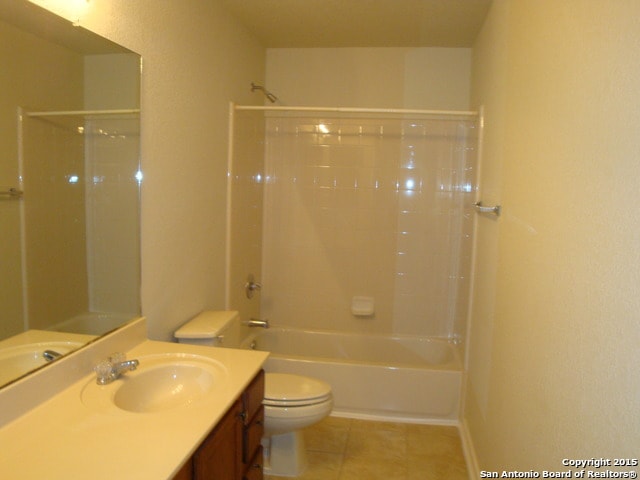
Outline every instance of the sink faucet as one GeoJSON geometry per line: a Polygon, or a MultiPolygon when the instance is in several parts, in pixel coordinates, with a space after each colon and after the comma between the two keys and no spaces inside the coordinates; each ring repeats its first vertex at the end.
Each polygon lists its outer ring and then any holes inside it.
{"type": "Polygon", "coordinates": [[[125,354],[121,353],[115,353],[106,360],[98,364],[94,369],[97,375],[97,383],[100,385],[105,385],[110,383],[119,378],[124,372],[135,370],[139,364],[139,361],[135,359],[130,360],[126,360],[125,354]]]}
{"type": "Polygon", "coordinates": [[[51,362],[58,359],[62,357],[62,354],[57,352],[53,350],[48,349],[43,352],[43,358],[44,358],[46,362],[51,362]]]}
{"type": "Polygon", "coordinates": [[[252,318],[244,323],[246,325],[250,327],[256,327],[269,328],[269,321],[266,319],[260,319],[252,318]]]}

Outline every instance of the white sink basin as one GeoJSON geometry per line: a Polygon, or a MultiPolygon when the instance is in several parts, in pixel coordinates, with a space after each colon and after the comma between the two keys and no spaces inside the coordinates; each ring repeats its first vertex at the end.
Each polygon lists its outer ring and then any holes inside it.
{"type": "Polygon", "coordinates": [[[86,406],[104,408],[115,407],[121,410],[138,413],[153,413],[181,407],[187,407],[203,400],[215,393],[215,388],[227,374],[226,368],[220,363],[208,358],[190,354],[165,354],[138,357],[139,365],[136,370],[124,373],[120,378],[107,385],[98,385],[94,377],[82,390],[82,401],[86,406]]]}
{"type": "Polygon", "coordinates": [[[85,344],[81,342],[65,341],[53,341],[49,342],[42,342],[32,343],[9,347],[0,349],[0,385],[4,384],[17,378],[49,362],[42,356],[46,350],[52,350],[63,355],[78,348],[85,344]]]}

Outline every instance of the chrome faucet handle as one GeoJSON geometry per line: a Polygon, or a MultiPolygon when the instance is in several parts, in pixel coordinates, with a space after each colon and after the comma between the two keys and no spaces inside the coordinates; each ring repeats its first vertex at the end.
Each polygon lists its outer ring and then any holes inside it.
{"type": "Polygon", "coordinates": [[[110,361],[106,360],[99,363],[94,367],[94,371],[96,372],[97,376],[96,382],[100,385],[105,385],[113,381],[113,365],[110,361]]]}
{"type": "Polygon", "coordinates": [[[128,360],[127,362],[125,353],[114,353],[106,360],[101,362],[94,367],[97,377],[96,381],[100,385],[105,385],[110,383],[119,378],[124,372],[134,370],[138,367],[139,363],[138,359],[128,360]]]}
{"type": "Polygon", "coordinates": [[[116,352],[112,354],[108,357],[108,361],[112,363],[113,364],[120,363],[126,360],[126,354],[121,352],[116,352]]]}

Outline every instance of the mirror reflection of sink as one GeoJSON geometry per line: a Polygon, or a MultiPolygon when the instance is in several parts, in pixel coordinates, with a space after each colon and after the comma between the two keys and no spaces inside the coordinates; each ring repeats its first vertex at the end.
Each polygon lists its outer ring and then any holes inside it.
{"type": "Polygon", "coordinates": [[[45,359],[44,352],[50,350],[63,355],[84,345],[82,342],[64,341],[52,341],[50,342],[42,342],[32,343],[9,347],[0,349],[0,385],[8,382],[49,362],[45,359]]]}
{"type": "Polygon", "coordinates": [[[165,354],[136,357],[140,363],[136,370],[125,373],[118,379],[107,385],[98,385],[94,377],[84,388],[82,394],[83,403],[88,406],[107,408],[114,406],[122,410],[139,413],[148,413],[159,412],[175,408],[188,406],[213,393],[214,388],[227,373],[226,368],[220,363],[208,358],[195,355],[181,354],[165,354]]]}

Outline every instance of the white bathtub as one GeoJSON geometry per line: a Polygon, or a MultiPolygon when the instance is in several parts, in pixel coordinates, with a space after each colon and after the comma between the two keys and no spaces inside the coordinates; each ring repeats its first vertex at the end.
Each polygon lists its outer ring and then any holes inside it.
{"type": "Polygon", "coordinates": [[[462,377],[461,359],[456,346],[443,340],[408,336],[388,336],[355,334],[282,328],[272,328],[267,330],[253,331],[244,341],[242,347],[272,352],[265,365],[266,371],[307,375],[324,380],[332,386],[335,404],[333,414],[339,416],[393,420],[426,423],[456,423],[458,416],[460,392],[462,377]]]}

